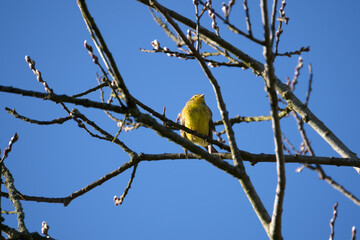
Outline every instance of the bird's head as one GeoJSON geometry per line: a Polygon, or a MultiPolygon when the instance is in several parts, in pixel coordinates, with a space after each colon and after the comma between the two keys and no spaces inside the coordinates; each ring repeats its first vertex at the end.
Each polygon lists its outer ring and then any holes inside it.
{"type": "Polygon", "coordinates": [[[190,101],[200,103],[204,103],[205,101],[204,96],[206,95],[204,94],[197,94],[193,96],[190,100],[190,101]]]}

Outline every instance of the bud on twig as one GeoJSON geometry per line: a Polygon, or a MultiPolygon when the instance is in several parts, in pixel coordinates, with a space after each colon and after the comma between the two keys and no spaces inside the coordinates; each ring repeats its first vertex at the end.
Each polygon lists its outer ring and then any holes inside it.
{"type": "Polygon", "coordinates": [[[88,51],[93,52],[92,46],[88,44],[86,40],[84,42],[84,46],[88,51]]]}
{"type": "Polygon", "coordinates": [[[48,232],[49,228],[49,225],[44,221],[42,222],[42,226],[41,230],[42,234],[44,234],[48,239],[49,237],[48,232]]]}
{"type": "Polygon", "coordinates": [[[155,40],[151,42],[152,45],[155,50],[159,50],[160,48],[160,42],[159,44],[158,40],[155,39],[155,40]]]}

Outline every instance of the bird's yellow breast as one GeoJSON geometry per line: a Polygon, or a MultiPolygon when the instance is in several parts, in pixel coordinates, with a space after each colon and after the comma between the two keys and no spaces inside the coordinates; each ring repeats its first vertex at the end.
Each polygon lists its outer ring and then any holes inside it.
{"type": "MultiPolygon", "coordinates": [[[[185,126],[202,134],[207,135],[209,134],[209,123],[211,120],[211,113],[208,107],[204,103],[190,102],[185,107],[183,111],[184,116],[186,120],[185,121],[185,126]]],[[[188,133],[185,133],[188,139],[196,144],[203,146],[207,146],[207,144],[205,140],[188,133]]]]}

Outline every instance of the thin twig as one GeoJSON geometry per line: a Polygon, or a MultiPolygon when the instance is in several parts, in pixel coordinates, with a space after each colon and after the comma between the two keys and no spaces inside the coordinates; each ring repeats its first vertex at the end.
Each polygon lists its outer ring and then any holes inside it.
{"type": "Polygon", "coordinates": [[[354,225],[352,228],[352,231],[351,240],[356,240],[356,229],[354,225]]]}
{"type": "Polygon", "coordinates": [[[331,220],[330,221],[330,228],[331,230],[329,240],[334,240],[335,228],[334,230],[335,226],[335,221],[337,217],[337,211],[338,203],[336,202],[333,207],[333,216],[331,220]]]}
{"type": "MultiPolygon", "coordinates": [[[[112,93],[118,101],[120,105],[120,106],[124,107],[124,105],[121,100],[116,90],[116,88],[109,80],[107,76],[108,75],[107,73],[101,65],[98,60],[98,58],[93,52],[93,48],[88,44],[86,40],[84,42],[84,48],[88,50],[89,55],[92,57],[94,64],[96,64],[100,69],[103,74],[104,77],[103,78],[104,83],[112,90],[112,93]]],[[[95,37],[96,36],[92,35],[92,38],[95,39],[95,37]]],[[[96,45],[99,42],[95,41],[94,41],[96,45]]],[[[97,45],[98,50],[101,47],[97,45]]],[[[93,33],[91,30],[90,33],[93,33]]],[[[105,60],[104,61],[105,63],[105,60]]]]}
{"type": "Polygon", "coordinates": [[[75,94],[77,95],[73,95],[70,97],[74,97],[76,98],[81,97],[95,91],[104,87],[108,86],[108,84],[107,83],[103,83],[95,87],[85,91],[83,93],[75,94]]]}
{"type": "Polygon", "coordinates": [[[298,82],[298,78],[300,74],[300,71],[303,66],[303,62],[302,57],[299,57],[298,59],[298,63],[295,69],[295,73],[293,78],[292,81],[291,80],[289,84],[291,91],[293,91],[295,90],[295,87],[298,82]]]}
{"type": "MultiPolygon", "coordinates": [[[[155,49],[153,50],[139,49],[140,51],[148,53],[164,53],[168,55],[170,57],[176,57],[180,59],[188,60],[189,59],[195,59],[195,56],[192,54],[183,53],[174,51],[170,51],[168,48],[164,47],[164,48],[155,49]]],[[[208,63],[208,66],[213,67],[225,66],[230,67],[239,67],[243,69],[247,69],[249,67],[244,64],[235,60],[232,59],[228,62],[220,62],[212,60],[213,59],[204,58],[204,61],[208,63]]],[[[205,57],[223,54],[221,52],[217,52],[215,53],[201,53],[202,56],[205,57]]]]}
{"type": "Polygon", "coordinates": [[[97,180],[81,189],[69,195],[63,203],[64,203],[64,206],[67,206],[71,201],[80,196],[88,192],[94,188],[100,185],[116,176],[120,174],[131,167],[134,166],[136,160],[131,160],[131,161],[124,163],[122,166],[110,173],[97,180]]]}
{"type": "Polygon", "coordinates": [[[293,51],[282,53],[277,53],[276,56],[285,56],[290,57],[294,55],[300,55],[304,52],[309,52],[310,50],[310,46],[306,46],[308,47],[301,47],[300,50],[293,51]]]}
{"type": "Polygon", "coordinates": [[[2,214],[10,215],[11,214],[16,214],[16,211],[10,211],[2,210],[1,213],[2,214]]]}
{"type": "Polygon", "coordinates": [[[305,106],[308,106],[308,104],[310,96],[312,89],[312,84],[313,76],[312,65],[310,64],[308,65],[309,71],[309,76],[310,74],[309,83],[308,90],[306,95],[306,99],[304,103],[305,106]]]}
{"type": "Polygon", "coordinates": [[[173,33],[172,32],[167,26],[167,24],[162,21],[160,17],[156,17],[156,16],[152,8],[150,6],[149,9],[153,18],[157,24],[161,27],[168,37],[174,41],[178,47],[183,46],[184,44],[180,38],[173,33]]]}
{"type": "Polygon", "coordinates": [[[12,115],[16,118],[23,120],[23,121],[35,124],[42,125],[43,125],[62,124],[67,121],[71,119],[73,118],[70,116],[63,117],[55,119],[48,121],[42,121],[31,119],[27,117],[21,115],[17,113],[15,109],[10,109],[6,107],[5,108],[5,109],[8,113],[12,115]]]}
{"type": "MultiPolygon", "coordinates": [[[[36,69],[35,65],[35,61],[30,58],[29,56],[25,56],[25,59],[26,61],[29,65],[29,67],[37,77],[37,81],[43,84],[44,87],[46,92],[47,92],[50,94],[54,94],[54,92],[52,88],[50,88],[47,82],[43,80],[42,75],[42,73],[37,69],[36,69]]],[[[60,102],[60,104],[67,113],[70,114],[70,110],[66,107],[64,103],[60,102]]]]}
{"type": "Polygon", "coordinates": [[[128,184],[123,193],[120,197],[119,199],[116,195],[114,198],[115,205],[121,205],[123,202],[128,193],[129,189],[130,189],[135,176],[138,165],[138,163],[136,163],[135,165],[134,163],[133,171],[132,173],[129,181],[128,184]]]}
{"type": "Polygon", "coordinates": [[[249,36],[252,37],[253,37],[251,26],[251,24],[249,10],[247,2],[247,0],[244,0],[243,3],[244,10],[246,15],[246,22],[248,33],[249,36]]]}
{"type": "MultiPolygon", "coordinates": [[[[237,123],[247,122],[246,123],[254,122],[267,121],[271,121],[271,116],[267,116],[264,115],[260,116],[253,116],[247,117],[237,116],[233,118],[230,119],[231,126],[237,123]]],[[[290,108],[286,108],[286,109],[278,113],[279,119],[280,119],[287,116],[290,111],[291,111],[290,108]]],[[[216,126],[220,125],[224,125],[223,124],[222,120],[217,120],[219,121],[214,121],[214,125],[216,126]]]]}
{"type": "Polygon", "coordinates": [[[72,115],[83,120],[86,123],[91,126],[97,131],[103,135],[105,137],[100,137],[100,139],[101,139],[116,143],[119,146],[127,153],[132,156],[132,155],[136,155],[134,151],[133,151],[127,146],[126,146],[124,142],[120,141],[117,137],[113,136],[101,128],[94,122],[90,120],[84,115],[80,113],[77,109],[73,109],[72,111],[72,115]]]}
{"type": "MultiPolygon", "coordinates": [[[[218,46],[217,44],[200,34],[199,33],[200,42],[205,42],[206,44],[214,49],[220,54],[229,60],[230,63],[239,64],[241,64],[242,69],[245,69],[250,68],[245,64],[243,64],[230,55],[227,50],[221,50],[218,46]]],[[[168,25],[164,22],[162,21],[160,17],[155,17],[153,11],[151,11],[156,22],[156,23],[162,27],[164,32],[175,42],[178,47],[185,45],[185,42],[180,39],[180,38],[176,36],[169,30],[168,25]]],[[[159,49],[155,49],[155,52],[162,50],[165,51],[169,51],[167,54],[169,57],[176,56],[179,58],[182,58],[182,53],[180,53],[170,52],[168,48],[166,47],[159,49]]],[[[197,36],[191,38],[192,42],[197,40],[197,36]]],[[[200,15],[202,14],[205,8],[204,8],[201,14],[200,15]]],[[[147,50],[141,50],[144,51],[149,51],[147,50]]],[[[201,53],[202,55],[205,53],[201,53]]],[[[184,58],[186,59],[186,55],[184,58]]]]}
{"type": "Polygon", "coordinates": [[[91,16],[89,12],[86,4],[84,0],[77,0],[77,4],[81,12],[83,18],[91,35],[92,38],[103,61],[116,83],[120,90],[123,94],[126,103],[129,108],[135,107],[134,103],[131,101],[128,89],[127,88],[119,71],[114,59],[105,42],[94,20],[91,16]]]}
{"type": "MultiPolygon", "coordinates": [[[[105,110],[104,111],[109,118],[116,122],[120,122],[121,120],[113,116],[109,111],[105,110]]],[[[100,98],[102,103],[105,103],[104,96],[104,91],[101,87],[100,90],[100,98]]],[[[101,83],[101,82],[97,74],[97,78],[96,76],[99,86],[101,83]]],[[[107,104],[109,104],[112,102],[109,100],[108,99],[107,104]]]]}
{"type": "Polygon", "coordinates": [[[285,21],[280,21],[280,19],[287,19],[286,24],[287,24],[289,19],[287,18],[285,18],[285,13],[284,9],[286,5],[286,1],[284,0],[282,0],[282,4],[279,10],[280,16],[280,18],[278,18],[279,23],[278,28],[275,34],[276,38],[275,45],[275,49],[274,51],[275,57],[278,53],[278,47],[279,45],[280,37],[283,31],[282,27],[282,23],[285,21]]]}
{"type": "MultiPolygon", "coordinates": [[[[283,134],[282,133],[282,137],[284,141],[285,142],[286,142],[295,153],[296,154],[300,155],[301,154],[293,145],[288,138],[285,138],[287,137],[283,134]]],[[[285,145],[284,146],[285,148],[285,145]]]]}
{"type": "Polygon", "coordinates": [[[194,0],[193,3],[195,7],[195,14],[197,26],[196,27],[196,38],[197,40],[196,45],[196,49],[198,53],[201,47],[200,36],[199,30],[200,24],[199,7],[198,9],[199,5],[199,4],[198,0],[194,0]]]}
{"type": "Polygon", "coordinates": [[[71,103],[76,105],[80,105],[85,107],[89,107],[101,109],[123,114],[127,111],[122,107],[98,102],[87,99],[83,99],[75,98],[65,95],[49,94],[40,92],[25,90],[8,86],[1,86],[0,84],[0,92],[5,92],[23,95],[24,96],[28,96],[42,99],[43,100],[48,100],[52,101],[56,103],[62,102],[66,102],[71,103]]]}
{"type": "Polygon", "coordinates": [[[274,44],[275,34],[275,28],[276,20],[277,6],[278,0],[273,0],[272,12],[271,16],[270,29],[271,30],[270,35],[270,45],[272,48],[274,44]]]}
{"type": "Polygon", "coordinates": [[[12,151],[12,147],[13,145],[18,139],[19,138],[17,133],[16,132],[10,140],[7,148],[4,150],[3,157],[1,157],[0,161],[0,165],[3,164],[4,160],[8,157],[8,154],[12,151]]]}
{"type": "MultiPolygon", "coordinates": [[[[215,16],[219,18],[221,20],[226,24],[227,24],[229,29],[235,33],[239,34],[261,45],[265,44],[263,42],[263,41],[256,39],[251,33],[247,34],[238,28],[234,25],[230,23],[227,19],[225,19],[213,9],[211,10],[215,15],[215,16]]],[[[201,1],[199,1],[203,6],[207,6],[207,4],[201,1]]]]}
{"type": "MultiPolygon", "coordinates": [[[[332,186],[333,188],[337,190],[352,201],[353,202],[359,206],[360,206],[360,199],[359,199],[351,193],[325,173],[325,172],[321,166],[320,163],[315,163],[315,167],[310,166],[306,164],[305,166],[309,169],[310,169],[317,172],[319,176],[320,179],[322,179],[332,186]]],[[[303,126],[303,122],[295,112],[293,115],[297,122],[299,132],[303,140],[303,142],[307,152],[312,156],[316,156],[314,151],[311,146],[310,142],[308,138],[305,130],[303,126]]]]}

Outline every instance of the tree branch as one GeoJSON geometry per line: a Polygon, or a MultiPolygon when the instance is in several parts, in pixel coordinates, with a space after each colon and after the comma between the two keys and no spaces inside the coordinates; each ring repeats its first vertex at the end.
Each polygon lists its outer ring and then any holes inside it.
{"type": "Polygon", "coordinates": [[[103,103],[101,103],[86,99],[81,99],[75,98],[65,95],[61,95],[45,93],[20,89],[9,86],[1,86],[0,84],[0,92],[5,92],[23,95],[24,96],[28,96],[45,100],[49,100],[55,102],[55,103],[66,102],[71,103],[76,105],[80,105],[84,107],[90,107],[99,109],[112,111],[114,112],[123,114],[127,111],[122,107],[117,106],[103,103]]]}
{"type": "MultiPolygon", "coordinates": [[[[66,197],[57,197],[59,198],[47,197],[31,196],[23,194],[17,191],[17,195],[13,198],[20,200],[53,203],[67,203],[66,206],[74,199],[82,195],[88,191],[96,187],[118,175],[137,164],[144,161],[164,161],[175,160],[188,161],[189,159],[205,161],[198,154],[190,153],[188,155],[188,159],[185,159],[184,153],[174,153],[148,154],[140,153],[137,157],[137,159],[124,163],[122,166],[101,178],[78,191],[66,197]]],[[[316,157],[301,155],[285,155],[284,157],[286,163],[314,164],[317,163],[322,165],[343,166],[355,166],[360,167],[360,159],[349,159],[330,157],[316,157]]],[[[254,165],[261,162],[276,162],[276,156],[273,154],[255,154],[244,151],[240,151],[243,161],[247,161],[254,165]]],[[[223,164],[222,169],[230,168],[227,170],[232,172],[232,176],[237,178],[240,176],[233,170],[236,170],[230,165],[226,162],[222,161],[214,164],[223,164]]],[[[220,159],[225,159],[232,160],[231,153],[215,153],[213,155],[220,159]]],[[[1,197],[9,198],[9,194],[1,191],[1,197]]]]}
{"type": "Polygon", "coordinates": [[[330,227],[331,231],[330,235],[329,240],[334,240],[335,228],[334,230],[335,226],[335,221],[337,217],[337,211],[338,203],[336,202],[333,207],[333,216],[331,220],[330,221],[330,227]]]}
{"type": "MultiPolygon", "coordinates": [[[[357,158],[356,154],[351,151],[338,137],[327,128],[325,124],[321,121],[292,93],[287,85],[281,82],[281,80],[275,76],[272,76],[276,89],[287,102],[290,107],[301,115],[312,128],[341,156],[345,158],[357,158]]],[[[243,52],[215,34],[205,28],[200,26],[199,31],[201,35],[210,41],[220,46],[228,51],[253,70],[255,74],[263,76],[265,66],[258,61],[243,52]]],[[[196,29],[196,23],[189,19],[181,15],[176,12],[164,7],[164,8],[171,17],[189,27],[196,29]]],[[[139,2],[151,7],[149,0],[136,0],[139,2]]],[[[360,173],[360,169],[356,169],[359,173],[360,173]]]]}
{"type": "Polygon", "coordinates": [[[9,198],[13,204],[17,215],[18,225],[18,229],[20,233],[28,233],[28,231],[25,225],[25,220],[24,222],[25,215],[21,203],[17,197],[17,191],[14,185],[14,180],[12,175],[8,169],[7,169],[3,163],[1,165],[1,175],[4,177],[5,181],[4,183],[8,190],[8,194],[9,198]]]}
{"type": "Polygon", "coordinates": [[[73,118],[72,117],[72,116],[63,117],[51,120],[52,121],[42,121],[31,119],[27,117],[21,115],[17,113],[15,109],[10,109],[6,107],[5,106],[5,110],[10,114],[14,116],[14,117],[24,121],[27,122],[40,125],[47,125],[58,124],[62,124],[67,121],[73,118]]]}
{"type": "Polygon", "coordinates": [[[131,100],[129,92],[125,84],[111,53],[108,48],[94,20],[91,16],[88,10],[86,5],[85,0],[77,0],[77,3],[81,12],[83,18],[85,22],[98,51],[102,58],[110,73],[123,94],[124,94],[125,102],[129,108],[135,107],[135,104],[131,100]]]}
{"type": "Polygon", "coordinates": [[[266,0],[261,0],[261,9],[264,32],[264,41],[265,45],[263,48],[263,53],[266,62],[263,74],[266,86],[265,88],[268,94],[271,109],[270,111],[272,118],[272,125],[274,136],[275,153],[276,157],[277,180],[277,184],[273,210],[270,226],[268,232],[270,239],[283,239],[281,229],[282,231],[282,219],[283,203],[285,192],[286,179],[285,172],[285,167],[283,149],[282,137],[278,112],[278,101],[273,77],[274,73],[274,68],[273,64],[274,60],[274,56],[272,51],[274,40],[275,30],[276,0],[274,0],[273,7],[272,21],[270,26],[268,17],[267,2],[266,0]]]}
{"type": "Polygon", "coordinates": [[[263,225],[264,229],[267,229],[270,221],[270,218],[257,193],[250,180],[250,179],[246,173],[244,166],[242,162],[240,153],[237,147],[235,139],[233,130],[228,117],[228,113],[226,109],[225,103],[223,100],[219,85],[204,61],[200,55],[186,37],[178,26],[172,19],[166,9],[156,1],[150,1],[151,6],[152,5],[160,12],[176,31],[199,62],[203,70],[210,81],[214,89],[216,96],[218,105],[224,124],[229,142],[232,158],[234,162],[234,166],[239,170],[240,176],[239,180],[258,217],[263,225]]]}

